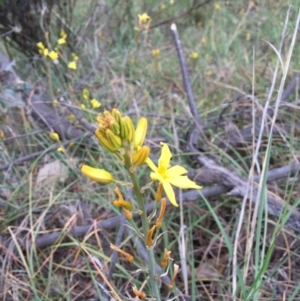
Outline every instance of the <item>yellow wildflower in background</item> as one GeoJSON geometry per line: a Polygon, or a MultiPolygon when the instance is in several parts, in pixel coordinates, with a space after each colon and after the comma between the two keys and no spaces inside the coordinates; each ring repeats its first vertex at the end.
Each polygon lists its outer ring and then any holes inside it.
{"type": "Polygon", "coordinates": [[[93,108],[95,109],[100,107],[101,105],[101,104],[97,99],[93,98],[90,102],[93,108]]]}
{"type": "Polygon", "coordinates": [[[152,50],[152,54],[154,57],[158,57],[160,54],[160,50],[158,49],[154,49],[152,50]]]}
{"type": "Polygon", "coordinates": [[[52,50],[48,55],[51,59],[51,60],[56,61],[58,58],[58,53],[52,50]]]}
{"type": "Polygon", "coordinates": [[[139,22],[141,24],[145,24],[151,21],[151,17],[146,13],[142,13],[144,14],[138,14],[139,22]]]}
{"type": "Polygon", "coordinates": [[[50,134],[49,132],[49,136],[52,140],[59,141],[60,139],[59,135],[55,132],[51,132],[50,134]]]}
{"type": "Polygon", "coordinates": [[[64,152],[65,150],[63,146],[59,146],[61,147],[57,148],[57,151],[60,152],[64,152]]]}
{"type": "Polygon", "coordinates": [[[197,52],[193,51],[195,52],[192,52],[189,56],[189,58],[194,60],[198,59],[199,56],[197,52]]]}
{"type": "Polygon", "coordinates": [[[77,69],[77,66],[76,61],[71,61],[70,63],[69,61],[68,68],[75,70],[77,69]]]}
{"type": "Polygon", "coordinates": [[[38,50],[41,55],[46,56],[49,54],[49,50],[46,48],[42,42],[38,42],[37,44],[38,50]]]}
{"type": "Polygon", "coordinates": [[[80,58],[74,53],[72,53],[72,57],[74,61],[76,61],[80,58]]]}
{"type": "Polygon", "coordinates": [[[70,114],[68,117],[68,120],[71,122],[75,122],[76,120],[76,118],[74,114],[70,114]]]}
{"type": "Polygon", "coordinates": [[[86,101],[87,100],[89,99],[89,90],[85,88],[84,88],[82,92],[83,97],[86,101]]]}
{"type": "Polygon", "coordinates": [[[82,109],[86,109],[86,106],[83,104],[82,104],[80,106],[82,109]]]}
{"type": "Polygon", "coordinates": [[[178,165],[171,167],[170,162],[172,155],[169,148],[167,144],[161,143],[162,146],[161,155],[158,161],[158,167],[153,163],[149,157],[146,162],[152,171],[150,176],[153,181],[159,181],[163,186],[165,192],[169,200],[174,206],[178,206],[176,200],[174,191],[172,185],[182,189],[201,189],[202,187],[198,185],[194,182],[190,180],[187,176],[182,176],[188,172],[184,167],[178,165]]]}
{"type": "Polygon", "coordinates": [[[214,4],[214,8],[217,10],[220,10],[221,7],[219,3],[218,2],[214,4]]]}
{"type": "Polygon", "coordinates": [[[66,40],[67,36],[66,32],[62,29],[60,31],[60,38],[58,39],[58,43],[59,45],[66,44],[66,40]]]}

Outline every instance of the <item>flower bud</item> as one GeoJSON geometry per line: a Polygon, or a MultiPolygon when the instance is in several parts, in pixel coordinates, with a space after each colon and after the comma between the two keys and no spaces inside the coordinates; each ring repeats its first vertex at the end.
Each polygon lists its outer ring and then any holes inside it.
{"type": "Polygon", "coordinates": [[[103,169],[99,169],[88,166],[87,165],[83,165],[81,168],[81,172],[86,176],[92,180],[96,181],[103,184],[107,184],[113,182],[114,182],[114,177],[110,173],[103,169]]]}
{"type": "Polygon", "coordinates": [[[125,115],[125,119],[128,129],[128,134],[126,138],[129,144],[133,141],[135,132],[134,126],[130,117],[126,116],[125,115]]]}
{"type": "Polygon", "coordinates": [[[99,140],[99,141],[103,147],[104,148],[108,151],[114,153],[115,153],[116,149],[110,142],[108,139],[107,140],[103,134],[103,130],[99,128],[95,131],[95,133],[96,135],[99,140]]]}
{"type": "Polygon", "coordinates": [[[115,149],[121,148],[122,144],[121,138],[115,134],[109,129],[106,130],[106,135],[107,139],[115,149]]]}
{"type": "Polygon", "coordinates": [[[114,118],[115,118],[116,122],[120,124],[121,119],[122,117],[122,113],[118,110],[115,108],[113,108],[111,113],[114,118]]]}
{"type": "Polygon", "coordinates": [[[126,122],[125,117],[122,117],[120,121],[120,136],[122,140],[124,140],[128,137],[129,133],[129,128],[127,123],[126,122]]]}
{"type": "Polygon", "coordinates": [[[144,142],[147,131],[147,120],[145,117],[141,117],[137,125],[137,127],[135,131],[134,138],[134,146],[137,150],[140,145],[141,147],[144,142]]]}
{"type": "Polygon", "coordinates": [[[140,165],[144,164],[148,157],[150,153],[150,148],[148,146],[144,146],[132,156],[132,161],[133,165],[138,166],[142,166],[140,165]]]}
{"type": "Polygon", "coordinates": [[[120,134],[120,127],[118,123],[114,120],[115,121],[113,121],[109,124],[109,128],[115,135],[119,136],[120,134]]]}

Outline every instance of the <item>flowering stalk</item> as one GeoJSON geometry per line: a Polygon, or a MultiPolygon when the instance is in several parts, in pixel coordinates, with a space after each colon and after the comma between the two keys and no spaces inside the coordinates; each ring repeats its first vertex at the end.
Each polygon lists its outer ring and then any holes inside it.
{"type": "MultiPolygon", "coordinates": [[[[135,173],[129,171],[129,174],[133,185],[133,189],[136,195],[137,200],[139,209],[141,210],[141,217],[142,225],[144,236],[144,242],[147,247],[147,234],[149,233],[149,225],[146,212],[145,201],[141,192],[141,190],[135,173]]],[[[158,286],[158,283],[156,279],[155,266],[156,264],[153,247],[147,248],[148,260],[149,275],[152,292],[154,295],[156,299],[156,301],[160,301],[161,300],[158,286]]],[[[125,165],[127,168],[130,164],[129,158],[126,155],[125,160],[125,165]]]]}
{"type": "MultiPolygon", "coordinates": [[[[192,188],[197,189],[202,188],[186,177],[187,170],[179,165],[171,167],[170,162],[172,155],[170,150],[167,144],[162,143],[162,150],[157,167],[149,158],[150,148],[144,144],[147,128],[147,118],[141,117],[135,129],[131,120],[128,116],[124,116],[116,108],[111,111],[105,111],[97,117],[98,127],[95,133],[101,145],[108,151],[119,159],[125,167],[131,180],[131,184],[135,193],[138,209],[142,223],[142,230],[139,230],[132,219],[132,212],[136,212],[134,209],[134,203],[124,199],[120,189],[116,186],[115,191],[117,198],[112,204],[122,209],[127,219],[130,220],[136,233],[144,242],[147,252],[148,257],[146,261],[148,268],[147,282],[149,278],[151,289],[151,296],[153,300],[157,301],[161,300],[160,292],[157,279],[161,276],[156,274],[155,268],[156,264],[154,249],[156,241],[156,237],[155,233],[161,229],[166,209],[166,198],[162,197],[164,192],[170,201],[174,206],[178,206],[173,188],[175,186],[184,189],[192,188]],[[156,201],[154,211],[148,216],[146,210],[146,201],[144,197],[144,191],[149,188],[156,181],[158,181],[158,187],[154,197],[156,201]],[[152,181],[141,189],[136,174],[136,170],[146,162],[151,170],[150,177],[152,181]],[[160,203],[160,211],[155,223],[153,220],[157,213],[157,208],[160,203]]],[[[112,174],[105,170],[83,165],[81,168],[82,173],[89,178],[101,184],[119,183],[112,174]]],[[[111,244],[111,248],[122,254],[130,263],[135,259],[132,255],[111,244]]],[[[170,259],[170,251],[165,250],[161,263],[162,268],[166,268],[170,259]]],[[[179,266],[174,265],[174,275],[169,286],[169,290],[173,289],[179,266]]],[[[135,286],[132,292],[141,299],[147,298],[146,293],[139,291],[135,286]]],[[[85,91],[83,95],[85,99],[89,99],[89,92],[85,91]]]]}

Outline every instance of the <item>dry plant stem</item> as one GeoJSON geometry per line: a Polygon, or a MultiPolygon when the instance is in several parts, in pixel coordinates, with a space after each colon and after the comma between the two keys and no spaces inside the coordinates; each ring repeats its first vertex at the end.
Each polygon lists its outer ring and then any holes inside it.
{"type": "Polygon", "coordinates": [[[191,112],[192,115],[195,120],[196,125],[199,127],[199,130],[202,130],[204,123],[201,119],[198,113],[192,89],[189,79],[188,73],[182,48],[178,33],[176,24],[173,23],[171,26],[171,31],[178,56],[180,64],[182,75],[183,80],[186,93],[187,93],[189,105],[191,112]]]}
{"type": "MultiPolygon", "coordinates": [[[[136,195],[136,197],[141,214],[140,216],[141,218],[144,237],[143,236],[145,246],[147,246],[147,235],[149,231],[149,227],[144,197],[143,197],[135,172],[131,172],[128,167],[130,177],[133,185],[133,189],[136,195]]],[[[155,301],[160,301],[160,295],[158,286],[158,282],[156,279],[155,267],[156,265],[153,247],[146,247],[148,256],[148,261],[146,262],[148,266],[149,272],[149,276],[151,288],[151,292],[157,300],[155,301]]],[[[125,166],[130,167],[131,165],[129,156],[125,156],[125,166]]]]}

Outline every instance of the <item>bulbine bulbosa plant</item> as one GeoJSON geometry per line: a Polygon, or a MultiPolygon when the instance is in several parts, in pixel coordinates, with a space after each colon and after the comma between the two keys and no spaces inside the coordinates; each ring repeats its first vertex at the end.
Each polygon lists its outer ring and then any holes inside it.
{"type": "MultiPolygon", "coordinates": [[[[146,275],[145,281],[149,283],[147,292],[140,290],[134,285],[132,289],[133,294],[140,299],[152,300],[161,301],[160,286],[160,279],[161,275],[156,274],[155,268],[157,260],[160,262],[161,267],[165,270],[164,275],[168,273],[169,267],[173,260],[170,256],[170,251],[166,248],[161,259],[155,258],[154,248],[159,237],[159,233],[165,213],[166,207],[166,199],[164,193],[173,206],[178,206],[172,185],[184,189],[202,189],[186,176],[187,170],[183,167],[178,165],[171,167],[170,162],[172,155],[167,144],[161,142],[161,154],[157,166],[152,161],[149,157],[150,151],[149,146],[144,145],[147,129],[148,120],[142,116],[135,127],[129,116],[123,116],[121,112],[114,108],[112,111],[105,111],[97,117],[98,127],[95,133],[102,147],[109,152],[115,155],[118,160],[124,165],[131,183],[125,183],[114,178],[112,174],[103,169],[98,169],[85,165],[81,166],[81,170],[84,175],[93,180],[103,184],[107,184],[114,183],[116,186],[115,191],[117,195],[117,199],[113,204],[118,207],[122,208],[125,216],[129,220],[137,236],[143,241],[148,253],[148,260],[144,262],[143,266],[135,262],[135,258],[130,254],[111,244],[111,248],[117,251],[121,254],[131,263],[135,263],[146,275]],[[139,169],[143,164],[147,164],[151,171],[149,183],[141,187],[137,177],[137,173],[139,169]],[[153,212],[147,215],[146,209],[146,205],[145,190],[151,188],[149,187],[154,186],[156,192],[154,196],[155,204],[153,212]],[[119,187],[117,187],[122,185],[131,186],[135,194],[136,204],[125,200],[124,199],[119,187]],[[132,213],[139,213],[141,220],[142,228],[138,229],[133,220],[132,213]]],[[[174,273],[168,286],[170,293],[174,287],[175,279],[178,272],[179,266],[174,263],[174,273]]]]}

